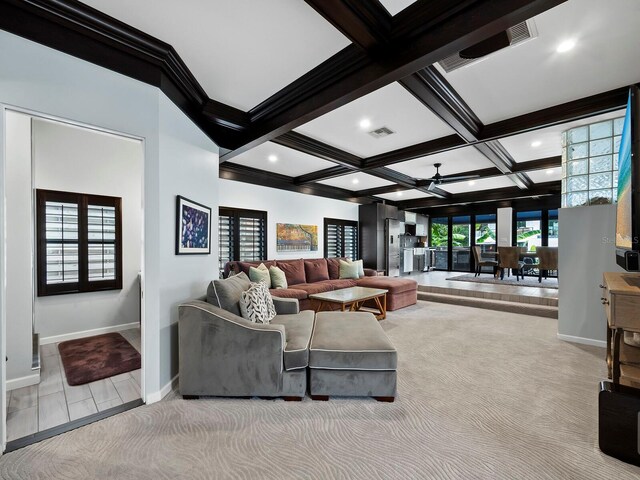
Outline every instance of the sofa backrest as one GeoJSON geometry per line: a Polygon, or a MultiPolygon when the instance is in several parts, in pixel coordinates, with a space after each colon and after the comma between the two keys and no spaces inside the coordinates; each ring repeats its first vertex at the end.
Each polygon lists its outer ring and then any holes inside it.
{"type": "Polygon", "coordinates": [[[337,257],[335,258],[326,258],[282,260],[238,261],[231,261],[226,263],[224,269],[224,277],[227,278],[230,272],[243,272],[249,276],[249,268],[252,266],[258,267],[263,262],[268,269],[271,266],[277,266],[284,271],[289,286],[304,283],[313,283],[319,281],[330,279],[339,279],[339,261],[348,259],[345,257],[337,257]]]}
{"type": "Polygon", "coordinates": [[[294,260],[276,260],[276,266],[282,270],[285,274],[288,286],[299,284],[307,283],[305,271],[304,260],[302,259],[296,259],[294,260]]]}

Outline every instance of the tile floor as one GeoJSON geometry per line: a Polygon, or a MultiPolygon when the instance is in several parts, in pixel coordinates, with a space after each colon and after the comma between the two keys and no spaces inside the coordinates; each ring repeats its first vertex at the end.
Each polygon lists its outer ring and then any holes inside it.
{"type": "MultiPolygon", "coordinates": [[[[66,423],[140,398],[140,369],[79,386],[68,385],[56,343],[41,346],[41,380],[39,384],[7,392],[7,442],[66,423]]],[[[139,328],[120,332],[139,352],[141,341],[139,328]]]]}

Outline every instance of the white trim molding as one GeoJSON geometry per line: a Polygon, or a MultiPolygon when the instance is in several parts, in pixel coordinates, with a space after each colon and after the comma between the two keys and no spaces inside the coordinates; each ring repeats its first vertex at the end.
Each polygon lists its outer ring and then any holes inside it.
{"type": "Polygon", "coordinates": [[[118,325],[88,330],[53,336],[41,338],[40,341],[40,345],[55,343],[70,340],[108,333],[117,332],[140,327],[140,322],[133,322],[131,323],[118,325]]]}
{"type": "Polygon", "coordinates": [[[145,403],[148,405],[159,401],[172,391],[173,388],[177,386],[178,382],[178,374],[176,374],[169,382],[162,387],[160,391],[151,393],[146,395],[146,399],[145,403]]]}
{"type": "Polygon", "coordinates": [[[9,380],[6,381],[6,390],[8,391],[20,388],[39,384],[41,378],[39,373],[35,373],[30,375],[9,380]]]}
{"type": "Polygon", "coordinates": [[[566,342],[575,343],[593,346],[604,348],[606,348],[606,341],[598,340],[587,338],[568,335],[557,333],[557,337],[558,339],[566,342]]]}

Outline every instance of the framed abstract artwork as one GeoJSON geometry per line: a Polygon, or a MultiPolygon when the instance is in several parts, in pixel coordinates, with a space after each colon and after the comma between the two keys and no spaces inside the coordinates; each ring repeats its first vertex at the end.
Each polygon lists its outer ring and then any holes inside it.
{"type": "Polygon", "coordinates": [[[181,196],[176,196],[176,216],[177,220],[176,237],[176,254],[210,254],[211,250],[211,210],[210,208],[181,196]]]}
{"type": "Polygon", "coordinates": [[[277,223],[276,230],[277,251],[285,253],[288,252],[309,252],[318,250],[318,229],[317,225],[288,224],[289,223],[277,223]]]}

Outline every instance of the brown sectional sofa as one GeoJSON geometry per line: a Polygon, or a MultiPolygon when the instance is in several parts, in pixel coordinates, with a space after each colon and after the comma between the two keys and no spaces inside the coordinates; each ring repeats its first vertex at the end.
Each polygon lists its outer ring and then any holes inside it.
{"type": "Polygon", "coordinates": [[[313,309],[312,301],[308,299],[308,295],[355,286],[385,289],[389,291],[387,295],[387,310],[392,311],[417,303],[417,283],[414,279],[380,276],[376,276],[375,270],[365,269],[365,276],[359,279],[339,279],[339,258],[319,259],[271,260],[249,262],[233,261],[226,263],[224,274],[226,278],[230,272],[244,271],[248,276],[250,267],[264,263],[266,267],[277,266],[284,271],[288,285],[288,289],[272,289],[271,294],[276,297],[283,298],[294,298],[298,300],[301,310],[313,309]]]}

